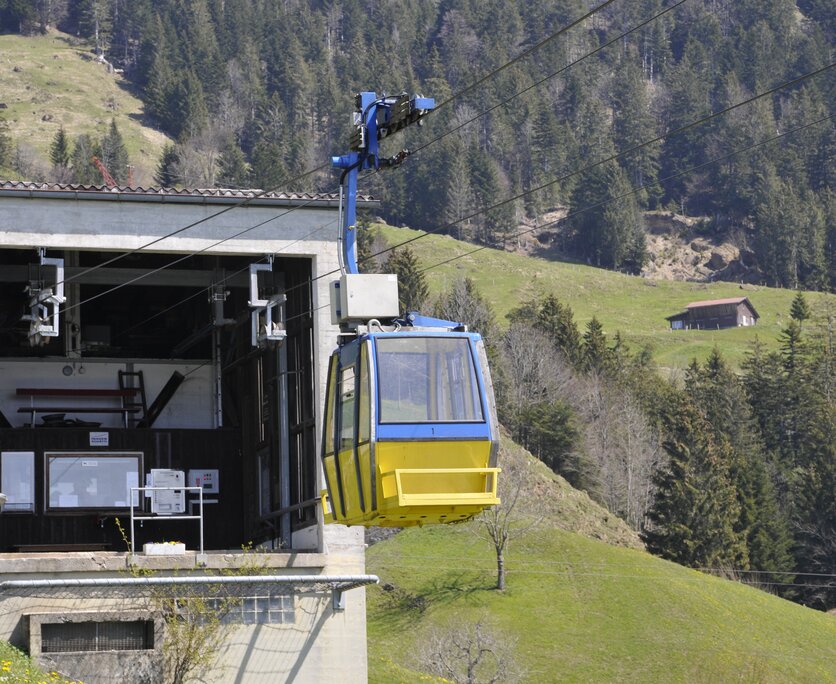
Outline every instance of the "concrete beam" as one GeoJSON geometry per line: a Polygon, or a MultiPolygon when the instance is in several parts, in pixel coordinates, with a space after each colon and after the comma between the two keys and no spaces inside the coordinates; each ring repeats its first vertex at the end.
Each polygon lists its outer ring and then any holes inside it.
{"type": "MultiPolygon", "coordinates": [[[[211,286],[218,274],[211,270],[166,269],[147,275],[157,269],[121,268],[102,268],[87,272],[92,267],[65,267],[65,282],[83,285],[97,285],[108,286],[121,285],[141,278],[137,284],[144,286],[189,287],[201,288],[211,286]]],[[[0,268],[0,282],[25,283],[29,281],[29,268],[25,265],[7,265],[0,268]]],[[[249,288],[249,278],[248,271],[231,276],[225,273],[224,286],[249,288]]]]}

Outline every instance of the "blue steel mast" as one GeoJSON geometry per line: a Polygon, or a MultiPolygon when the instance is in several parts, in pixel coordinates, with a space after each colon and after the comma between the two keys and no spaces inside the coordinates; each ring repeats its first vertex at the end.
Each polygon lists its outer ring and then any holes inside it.
{"type": "Polygon", "coordinates": [[[332,167],[343,169],[341,180],[341,197],[342,219],[341,233],[342,247],[342,267],[347,274],[359,274],[356,247],[356,202],[358,173],[362,170],[393,166],[399,164],[409,153],[406,149],[391,158],[381,159],[379,155],[379,142],[385,137],[414,123],[421,124],[423,117],[436,107],[434,99],[417,96],[410,97],[405,93],[395,96],[378,95],[374,92],[360,92],[355,99],[354,122],[356,129],[351,141],[350,152],[345,155],[332,157],[332,167]]]}

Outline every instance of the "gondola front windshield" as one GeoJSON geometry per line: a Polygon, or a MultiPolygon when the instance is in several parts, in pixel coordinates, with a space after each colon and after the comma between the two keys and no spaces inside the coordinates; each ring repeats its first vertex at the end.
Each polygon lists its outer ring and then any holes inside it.
{"type": "Polygon", "coordinates": [[[468,338],[463,337],[408,337],[380,338],[376,340],[380,423],[484,422],[484,414],[478,378],[468,338]]]}

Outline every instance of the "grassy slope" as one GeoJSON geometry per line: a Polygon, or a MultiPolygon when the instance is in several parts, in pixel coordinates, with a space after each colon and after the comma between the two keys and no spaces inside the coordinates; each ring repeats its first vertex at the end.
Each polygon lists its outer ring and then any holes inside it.
{"type": "Polygon", "coordinates": [[[705,575],[630,549],[616,547],[553,528],[531,532],[513,547],[508,563],[508,589],[503,595],[490,589],[493,581],[491,549],[461,526],[410,530],[368,549],[367,569],[395,587],[425,600],[423,611],[416,601],[395,600],[379,586],[368,591],[370,682],[415,681],[417,677],[400,668],[416,667],[410,656],[420,649],[421,638],[437,626],[456,621],[476,621],[486,614],[505,633],[518,638],[518,659],[528,673],[527,681],[606,682],[836,682],[836,619],[740,584],[705,575]]]}
{"type": "Polygon", "coordinates": [[[143,103],[129,92],[126,81],[117,74],[109,74],[105,66],[94,61],[89,45],[79,44],[66,34],[52,32],[44,36],[24,37],[13,35],[0,35],[0,101],[8,106],[0,112],[9,124],[11,136],[15,142],[31,146],[48,165],[48,148],[61,124],[72,139],[83,132],[100,138],[107,132],[111,119],[115,119],[127,147],[131,163],[135,165],[135,184],[150,184],[163,147],[167,139],[165,134],[141,124],[143,103]],[[47,121],[42,120],[45,115],[53,117],[47,121]]]}
{"type": "MultiPolygon", "coordinates": [[[[486,249],[426,272],[432,294],[437,294],[458,277],[469,276],[475,281],[479,291],[490,303],[501,325],[506,325],[505,315],[518,304],[533,297],[551,293],[571,306],[581,329],[595,315],[610,336],[620,329],[633,350],[649,343],[654,347],[654,357],[659,365],[670,368],[685,368],[693,357],[704,359],[716,344],[731,363],[738,365],[756,337],[769,347],[777,347],[776,338],[787,320],[794,291],[763,287],[754,287],[722,282],[708,284],[650,280],[577,264],[553,262],[490,249],[486,249]],[[761,317],[756,327],[715,331],[670,331],[666,316],[679,312],[691,301],[748,296],[761,317]]],[[[474,246],[446,236],[431,235],[409,245],[425,268],[473,250],[474,246]]],[[[382,226],[383,237],[392,245],[416,236],[419,231],[382,226]]],[[[821,307],[827,299],[836,306],[836,297],[819,293],[805,293],[811,308],[821,307]]]]}
{"type": "MultiPolygon", "coordinates": [[[[653,557],[636,548],[635,540],[622,524],[537,462],[530,462],[524,507],[544,516],[539,525],[511,545],[508,557],[508,590],[501,594],[491,589],[495,580],[493,550],[466,525],[411,529],[368,549],[367,569],[381,577],[381,584],[368,590],[368,616],[370,681],[377,684],[425,680],[415,659],[427,634],[444,625],[485,620],[503,633],[517,639],[517,657],[530,682],[836,682],[836,619],[743,585],[703,574],[653,557]]],[[[521,459],[520,448],[504,453],[506,459],[521,459]]]]}

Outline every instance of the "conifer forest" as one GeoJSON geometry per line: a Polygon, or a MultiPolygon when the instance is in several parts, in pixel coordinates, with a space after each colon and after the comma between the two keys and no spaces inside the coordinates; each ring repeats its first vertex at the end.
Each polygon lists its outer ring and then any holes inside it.
{"type": "MultiPolygon", "coordinates": [[[[727,568],[729,574],[819,610],[836,608],[836,311],[809,306],[803,292],[836,289],[836,155],[834,43],[836,9],[830,0],[341,0],[0,0],[0,32],[34,34],[53,28],[89,41],[99,57],[121,71],[143,100],[148,123],[171,136],[154,177],[159,186],[252,188],[336,192],[339,184],[327,160],[345,152],[352,130],[353,95],[360,91],[421,93],[439,104],[424,127],[412,127],[385,142],[390,155],[409,148],[409,161],[390,172],[361,177],[361,191],[381,199],[380,217],[389,224],[438,231],[490,248],[512,242],[521,223],[545,224],[558,208],[564,211],[554,230],[562,256],[595,266],[639,274],[648,259],[644,213],[659,209],[701,219],[706,236],[734,240],[766,285],[799,290],[776,347],[754,346],[740,369],[725,360],[721,348],[670,380],[655,367],[650,349],[629,349],[616,331],[604,331],[596,318],[581,327],[559,292],[522,303],[499,326],[488,303],[467,279],[432,301],[408,247],[375,264],[368,238],[359,246],[367,267],[399,272],[404,307],[470,323],[488,340],[501,421],[517,442],[640,531],[650,552],[694,568],[727,568]]],[[[47,180],[91,184],[102,178],[88,160],[96,152],[118,183],[126,184],[129,163],[115,123],[101,140],[60,134],[52,143],[47,180]]],[[[0,127],[0,166],[10,165],[15,141],[0,127]]]]}

